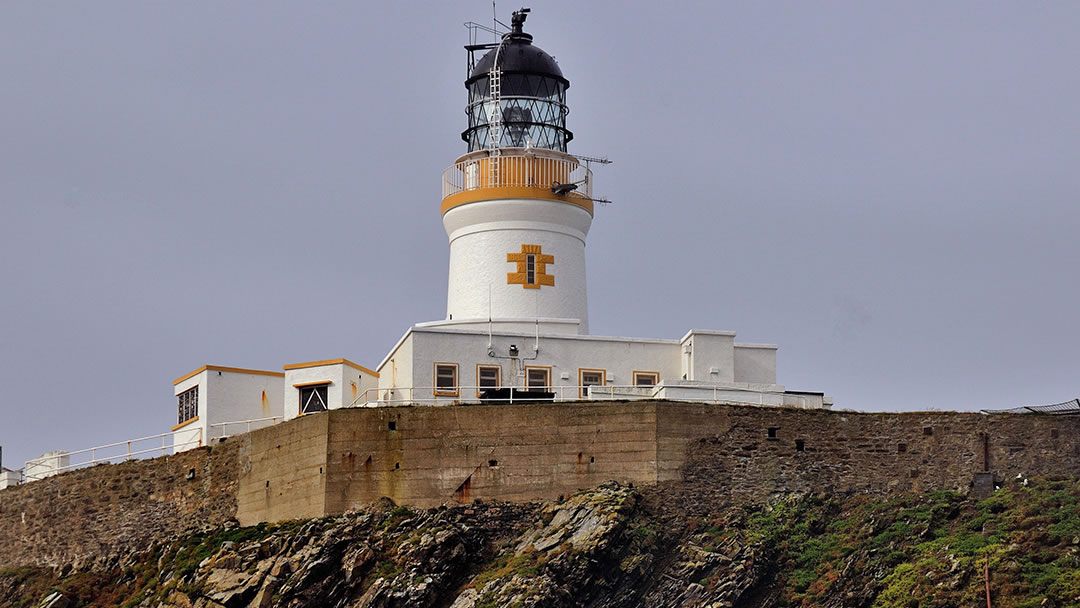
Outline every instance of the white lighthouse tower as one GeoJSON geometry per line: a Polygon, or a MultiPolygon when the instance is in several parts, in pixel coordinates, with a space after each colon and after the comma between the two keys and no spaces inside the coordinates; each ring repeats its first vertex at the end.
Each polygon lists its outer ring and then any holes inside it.
{"type": "MultiPolygon", "coordinates": [[[[491,44],[469,44],[467,127],[462,134],[468,151],[443,173],[441,212],[450,247],[446,319],[412,324],[381,361],[370,369],[341,358],[284,365],[281,372],[205,365],[174,382],[179,424],[172,429],[177,450],[203,445],[226,433],[233,421],[264,423],[338,408],[479,403],[518,405],[555,400],[664,400],[819,408],[830,408],[833,401],[821,392],[790,391],[776,382],[776,345],[736,342],[734,331],[692,329],[675,339],[588,335],[585,247],[594,212],[590,163],[607,161],[568,154],[567,145],[574,136],[566,127],[568,81],[551,55],[532,44],[532,37],[523,31],[528,8],[513,13],[512,27],[491,44]]],[[[674,303],[668,314],[679,314],[674,303]]]]}
{"type": "Polygon", "coordinates": [[[465,85],[468,91],[468,128],[461,134],[469,149],[444,173],[441,212],[450,245],[447,320],[438,325],[464,327],[482,323],[504,330],[534,324],[554,333],[588,334],[585,243],[594,213],[590,169],[566,150],[573,135],[566,127],[566,92],[570,84],[553,58],[532,43],[532,36],[522,30],[529,9],[514,12],[511,31],[495,44],[467,46],[469,52],[486,51],[473,65],[465,85]]]}

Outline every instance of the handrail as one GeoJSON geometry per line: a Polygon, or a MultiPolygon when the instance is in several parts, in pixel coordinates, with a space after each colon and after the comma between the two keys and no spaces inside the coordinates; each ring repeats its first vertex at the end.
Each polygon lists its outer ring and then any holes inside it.
{"type": "Polygon", "coordinates": [[[245,424],[246,428],[245,432],[250,432],[252,423],[256,423],[270,421],[272,426],[278,422],[284,420],[284,416],[272,416],[261,418],[232,421],[217,423],[213,423],[209,425],[212,428],[221,428],[224,432],[224,428],[231,425],[245,424]]]}
{"type": "MultiPolygon", "coordinates": [[[[576,401],[606,399],[647,399],[655,396],[658,388],[677,389],[681,385],[655,386],[606,384],[602,385],[553,385],[541,387],[503,386],[456,386],[452,389],[445,387],[388,387],[365,389],[348,407],[376,407],[391,404],[446,404],[511,403],[526,401],[536,401],[535,397],[514,396],[514,391],[538,391],[555,393],[554,401],[576,401]],[[492,389],[513,389],[506,398],[480,398],[477,393],[492,389]]],[[[712,403],[717,404],[765,405],[763,391],[747,388],[713,385],[695,385],[691,388],[712,389],[712,403]],[[728,394],[733,392],[753,395],[752,399],[731,399],[728,394]]],[[[665,397],[666,399],[702,402],[700,396],[684,399],[665,397]]]]}
{"type": "Polygon", "coordinates": [[[444,171],[442,182],[442,195],[444,199],[458,193],[492,187],[526,187],[542,189],[551,189],[559,185],[576,184],[579,188],[566,195],[572,198],[592,199],[592,170],[573,156],[544,149],[528,148],[501,148],[499,159],[500,167],[497,179],[492,178],[485,169],[490,158],[485,150],[467,154],[444,171]]]}
{"type": "Polygon", "coordinates": [[[178,448],[194,445],[200,448],[203,444],[203,433],[200,427],[195,438],[178,443],[174,439],[175,431],[112,443],[85,449],[68,452],[59,452],[52,455],[45,455],[28,461],[20,471],[21,483],[43,479],[50,476],[76,469],[119,460],[130,460],[140,456],[157,453],[162,456],[166,455],[171,448],[174,452],[178,448]],[[49,468],[48,474],[36,475],[26,471],[28,465],[40,464],[46,466],[51,459],[58,459],[68,458],[69,464],[49,468]],[[132,450],[132,444],[148,441],[161,438],[162,442],[161,447],[156,447],[132,450]],[[98,457],[98,451],[121,446],[126,446],[126,452],[98,457]],[[89,460],[70,463],[71,457],[90,453],[89,460]],[[167,443],[167,438],[174,438],[171,444],[167,443]]]}

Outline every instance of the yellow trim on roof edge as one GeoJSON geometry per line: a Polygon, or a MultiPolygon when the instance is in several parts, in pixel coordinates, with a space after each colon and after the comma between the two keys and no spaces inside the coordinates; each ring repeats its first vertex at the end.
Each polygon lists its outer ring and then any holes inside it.
{"type": "Polygon", "coordinates": [[[316,381],[313,381],[298,383],[291,385],[295,388],[299,388],[313,386],[329,385],[334,383],[330,380],[320,380],[316,381]]]}
{"type": "Polygon", "coordinates": [[[258,375],[263,375],[280,377],[284,377],[284,373],[280,372],[239,368],[211,365],[205,365],[177,379],[173,382],[174,386],[196,375],[205,371],[222,371],[236,373],[242,373],[258,375]]]}
{"type": "Polygon", "coordinates": [[[379,377],[379,373],[343,358],[336,359],[290,364],[283,366],[283,370],[291,370],[331,365],[344,364],[369,374],[375,377],[379,377]]]}
{"type": "Polygon", "coordinates": [[[199,416],[194,416],[196,417],[191,418],[184,422],[174,426],[169,430],[174,431],[181,429],[186,426],[199,420],[199,416]]]}
{"type": "Polygon", "coordinates": [[[547,200],[569,204],[585,209],[590,215],[594,215],[594,205],[592,200],[572,194],[565,196],[561,196],[553,193],[547,188],[542,188],[522,186],[498,186],[494,187],[477,188],[453,194],[444,198],[441,207],[441,213],[444,214],[455,207],[475,202],[504,199],[530,199],[547,200]]]}

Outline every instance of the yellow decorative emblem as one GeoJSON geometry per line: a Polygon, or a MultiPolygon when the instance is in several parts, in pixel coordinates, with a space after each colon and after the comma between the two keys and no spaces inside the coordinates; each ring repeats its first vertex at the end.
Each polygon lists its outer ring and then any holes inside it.
{"type": "Polygon", "coordinates": [[[522,244],[520,253],[507,253],[507,262],[517,263],[517,271],[507,273],[507,284],[519,284],[528,289],[539,289],[541,285],[554,286],[554,276],[547,273],[547,265],[555,263],[552,255],[543,254],[540,245],[522,244]]]}

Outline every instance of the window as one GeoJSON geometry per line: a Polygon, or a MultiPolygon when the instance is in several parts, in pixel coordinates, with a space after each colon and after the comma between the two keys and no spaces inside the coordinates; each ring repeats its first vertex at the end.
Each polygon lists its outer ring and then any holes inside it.
{"type": "Polygon", "coordinates": [[[551,367],[530,367],[526,366],[526,386],[528,390],[540,390],[547,391],[550,385],[550,377],[551,367]]]}
{"type": "Polygon", "coordinates": [[[300,414],[308,414],[327,410],[328,396],[328,383],[298,386],[300,396],[299,407],[300,414]]]}
{"type": "Polygon", "coordinates": [[[181,424],[198,416],[198,385],[181,393],[177,396],[178,400],[178,424],[181,424]]]}
{"type": "Polygon", "coordinates": [[[458,396],[459,392],[458,387],[458,365],[449,363],[435,363],[435,387],[434,394],[438,396],[458,396]]]}
{"type": "Polygon", "coordinates": [[[497,365],[477,365],[477,396],[479,397],[483,389],[492,388],[498,388],[501,384],[501,368],[497,365]]]}
{"type": "Polygon", "coordinates": [[[554,286],[554,275],[549,273],[549,267],[555,263],[553,255],[543,253],[540,245],[532,244],[522,244],[520,253],[508,253],[506,257],[508,263],[515,263],[515,272],[507,272],[507,285],[520,285],[528,289],[538,289],[542,286],[554,286]]]}
{"type": "Polygon", "coordinates": [[[588,396],[588,387],[593,386],[603,386],[605,383],[606,371],[601,369],[585,369],[583,368],[579,370],[579,395],[582,399],[588,396]]]}
{"type": "Polygon", "coordinates": [[[639,387],[648,387],[655,386],[659,381],[659,372],[635,371],[633,373],[633,385],[639,387]]]}

